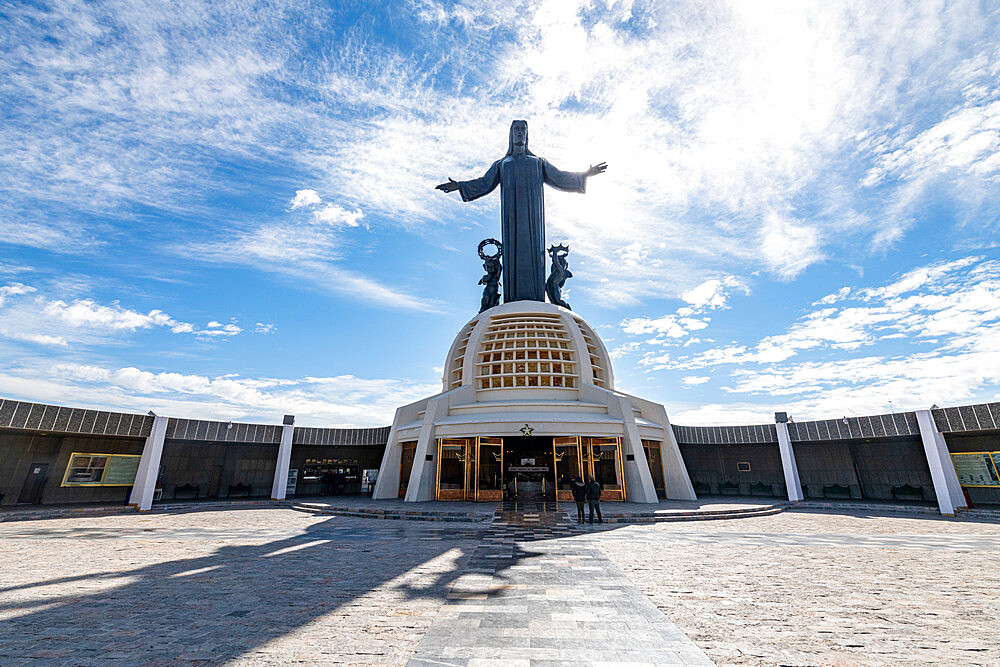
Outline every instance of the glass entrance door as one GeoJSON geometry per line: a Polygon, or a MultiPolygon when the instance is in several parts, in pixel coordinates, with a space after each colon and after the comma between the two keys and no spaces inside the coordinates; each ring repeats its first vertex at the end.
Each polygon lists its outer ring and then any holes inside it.
{"type": "Polygon", "coordinates": [[[475,459],[478,463],[476,475],[476,501],[501,501],[503,496],[503,470],[504,452],[503,439],[496,437],[478,437],[477,442],[478,453],[475,459]]]}
{"type": "Polygon", "coordinates": [[[579,476],[586,480],[593,476],[602,486],[601,500],[624,501],[626,497],[623,475],[620,437],[589,437],[569,436],[553,438],[553,454],[555,461],[558,485],[557,500],[572,500],[570,483],[573,478],[579,476]]]}
{"type": "Polygon", "coordinates": [[[653,482],[658,498],[666,498],[663,470],[660,445],[659,441],[643,440],[642,443],[653,482]]]}
{"type": "Polygon", "coordinates": [[[407,488],[414,460],[416,445],[416,441],[401,442],[400,472],[398,490],[398,498],[405,498],[407,488]]]}
{"type": "Polygon", "coordinates": [[[573,501],[571,485],[574,478],[579,477],[586,480],[586,475],[582,467],[582,462],[580,450],[580,439],[577,435],[567,437],[557,437],[553,439],[553,452],[557,475],[557,501],[573,501]]]}
{"type": "Polygon", "coordinates": [[[437,488],[436,499],[441,500],[475,500],[476,450],[476,438],[452,438],[439,440],[437,475],[437,488]]]}

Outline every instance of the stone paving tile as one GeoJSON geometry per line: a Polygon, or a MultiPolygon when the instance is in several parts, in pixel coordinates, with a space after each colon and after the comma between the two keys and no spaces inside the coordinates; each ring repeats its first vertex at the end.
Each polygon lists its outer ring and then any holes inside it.
{"type": "Polygon", "coordinates": [[[1000,613],[1000,525],[947,519],[870,514],[830,514],[796,511],[759,519],[690,524],[663,524],[595,532],[589,536],[593,543],[719,665],[855,665],[1000,664],[1000,640],[995,629],[1000,613]]]}
{"type": "Polygon", "coordinates": [[[287,509],[248,509],[29,521],[0,524],[0,665],[375,664],[404,665],[423,640],[440,654],[430,664],[681,664],[706,659],[698,646],[722,664],[857,665],[1000,664],[996,619],[1000,616],[1000,524],[986,520],[801,510],[750,519],[677,524],[580,527],[526,508],[487,508],[498,522],[492,531],[483,523],[433,524],[315,516],[287,509]],[[517,513],[537,520],[522,526],[517,513]]]}
{"type": "Polygon", "coordinates": [[[524,514],[533,519],[536,512],[500,508],[496,520],[466,564],[466,571],[453,582],[449,598],[461,598],[465,604],[443,606],[408,665],[471,665],[487,659],[556,665],[625,664],[635,662],[648,664],[699,665],[713,664],[701,651],[595,548],[584,534],[559,511],[539,511],[538,522],[524,523],[524,514]],[[454,619],[475,606],[479,624],[456,629],[454,619]]]}
{"type": "Polygon", "coordinates": [[[473,551],[485,529],[481,524],[435,524],[314,517],[290,510],[241,510],[198,514],[131,516],[12,523],[0,526],[3,559],[0,563],[0,665],[69,664],[73,665],[148,664],[158,665],[203,664],[404,664],[442,605],[451,583],[473,551]]]}

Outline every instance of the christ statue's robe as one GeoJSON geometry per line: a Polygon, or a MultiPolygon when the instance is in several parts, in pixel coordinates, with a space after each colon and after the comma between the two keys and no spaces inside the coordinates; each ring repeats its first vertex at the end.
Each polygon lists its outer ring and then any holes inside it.
{"type": "Polygon", "coordinates": [[[499,185],[501,189],[503,284],[504,303],[522,300],[545,301],[545,220],[543,183],[560,190],[585,193],[586,174],[561,171],[543,159],[526,153],[514,153],[495,162],[482,178],[459,182],[459,190],[464,202],[471,201],[490,193],[499,185]]]}

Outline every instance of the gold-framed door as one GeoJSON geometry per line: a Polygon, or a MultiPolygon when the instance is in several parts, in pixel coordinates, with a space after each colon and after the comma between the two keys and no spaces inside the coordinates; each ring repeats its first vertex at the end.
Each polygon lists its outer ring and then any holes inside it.
{"type": "Polygon", "coordinates": [[[666,498],[666,492],[662,461],[661,442],[652,440],[642,440],[643,447],[649,468],[655,491],[656,491],[658,498],[666,498]]]}
{"type": "Polygon", "coordinates": [[[436,487],[436,492],[435,496],[437,500],[475,500],[476,444],[476,438],[440,438],[438,444],[436,487]]]}
{"type": "Polygon", "coordinates": [[[553,438],[553,462],[555,470],[556,490],[556,501],[573,501],[572,491],[570,484],[573,478],[579,476],[586,479],[586,474],[582,466],[579,436],[562,436],[553,438]]]}
{"type": "Polygon", "coordinates": [[[603,485],[601,499],[609,501],[626,501],[626,495],[621,450],[621,437],[564,436],[553,438],[553,456],[556,469],[557,490],[556,495],[557,500],[572,500],[572,493],[568,482],[577,475],[586,480],[592,476],[603,485]]]}
{"type": "Polygon", "coordinates": [[[502,437],[477,437],[474,476],[476,501],[501,501],[503,497],[504,445],[502,437]]]}
{"type": "Polygon", "coordinates": [[[398,498],[405,498],[407,487],[412,470],[417,442],[415,441],[401,442],[400,471],[398,489],[398,498]]]}
{"type": "Polygon", "coordinates": [[[439,500],[497,501],[502,500],[503,462],[503,439],[498,437],[471,437],[467,438],[438,438],[436,489],[435,498],[439,500]]]}

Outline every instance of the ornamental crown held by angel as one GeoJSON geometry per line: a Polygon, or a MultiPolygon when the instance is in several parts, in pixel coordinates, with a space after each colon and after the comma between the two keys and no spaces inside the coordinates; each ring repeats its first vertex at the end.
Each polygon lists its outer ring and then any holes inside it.
{"type": "Polygon", "coordinates": [[[587,177],[603,173],[608,166],[604,162],[591,166],[586,172],[567,172],[558,169],[544,159],[536,156],[528,150],[528,130],[526,120],[514,120],[511,125],[509,135],[509,147],[505,156],[493,163],[482,177],[467,181],[450,180],[435,187],[447,193],[459,190],[463,201],[467,202],[489,194],[499,185],[501,190],[503,297],[505,303],[520,300],[545,301],[546,289],[545,264],[545,220],[543,183],[563,191],[585,193],[587,177]]]}

